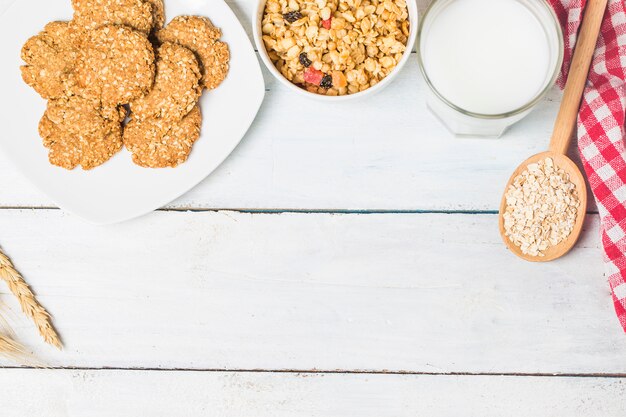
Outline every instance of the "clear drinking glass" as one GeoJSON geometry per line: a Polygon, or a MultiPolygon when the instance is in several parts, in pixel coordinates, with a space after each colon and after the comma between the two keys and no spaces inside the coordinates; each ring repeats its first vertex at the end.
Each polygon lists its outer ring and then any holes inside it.
{"type": "Polygon", "coordinates": [[[520,4],[527,8],[535,17],[544,31],[548,43],[549,59],[549,67],[544,82],[543,87],[530,101],[518,108],[504,113],[494,114],[482,114],[466,110],[443,95],[434,85],[429,74],[427,58],[424,49],[431,28],[438,23],[437,18],[444,9],[454,2],[463,0],[434,0],[427,10],[420,23],[418,34],[419,43],[418,52],[419,65],[428,87],[426,94],[428,108],[453,134],[461,136],[500,137],[508,127],[520,120],[530,113],[552,87],[558,77],[563,60],[563,53],[564,45],[562,32],[556,16],[553,10],[545,0],[515,0],[520,4]]]}

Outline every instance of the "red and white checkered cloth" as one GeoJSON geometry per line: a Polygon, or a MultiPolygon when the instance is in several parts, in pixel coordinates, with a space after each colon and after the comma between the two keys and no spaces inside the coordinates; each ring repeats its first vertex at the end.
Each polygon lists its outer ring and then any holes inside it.
{"type": "MultiPolygon", "coordinates": [[[[609,0],[608,9],[605,14],[578,118],[578,147],[589,182],[600,212],[601,222],[601,236],[614,304],[620,323],[626,332],[626,153],[624,131],[626,104],[626,0],[609,0]]],[[[559,19],[563,29],[565,41],[565,60],[559,84],[563,87],[576,41],[576,36],[582,19],[586,0],[549,0],[559,19]]]]}

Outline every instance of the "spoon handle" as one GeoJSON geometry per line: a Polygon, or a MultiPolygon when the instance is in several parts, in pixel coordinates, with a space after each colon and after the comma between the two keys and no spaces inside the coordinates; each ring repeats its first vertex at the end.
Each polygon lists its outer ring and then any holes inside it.
{"type": "Polygon", "coordinates": [[[562,154],[566,153],[575,130],[578,113],[579,109],[600,30],[602,21],[608,0],[589,0],[586,6],[583,20],[571,64],[560,109],[556,120],[550,146],[551,151],[562,154]]]}

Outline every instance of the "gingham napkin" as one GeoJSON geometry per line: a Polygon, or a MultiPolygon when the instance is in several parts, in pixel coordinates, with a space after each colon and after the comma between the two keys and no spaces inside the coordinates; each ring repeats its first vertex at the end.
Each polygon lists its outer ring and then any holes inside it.
{"type": "MultiPolygon", "coordinates": [[[[578,119],[578,147],[590,185],[599,209],[601,220],[601,235],[614,305],[621,325],[626,332],[626,153],[624,131],[626,100],[626,0],[610,0],[604,18],[578,119]]],[[[565,41],[565,60],[559,84],[563,86],[565,81],[577,35],[587,0],[549,0],[559,19],[563,29],[565,41]]]]}

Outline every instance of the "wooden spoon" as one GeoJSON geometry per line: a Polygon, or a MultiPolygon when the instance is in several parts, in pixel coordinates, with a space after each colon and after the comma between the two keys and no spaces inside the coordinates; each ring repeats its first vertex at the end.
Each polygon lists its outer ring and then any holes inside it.
{"type": "Polygon", "coordinates": [[[577,117],[588,74],[608,0],[589,0],[587,4],[574,55],[572,61],[560,109],[555,124],[553,133],[548,151],[540,153],[529,158],[520,165],[512,175],[507,184],[500,206],[499,225],[500,233],[507,247],[516,255],[526,260],[536,262],[544,262],[556,259],[567,253],[574,245],[578,239],[581,232],[586,212],[587,198],[586,186],[584,177],[576,165],[566,156],[571,140],[576,128],[577,117]],[[503,215],[507,207],[505,195],[514,179],[525,170],[529,164],[537,162],[550,157],[556,166],[563,169],[569,176],[571,181],[575,184],[580,203],[574,228],[571,233],[564,241],[543,251],[544,256],[533,256],[522,253],[521,248],[515,245],[505,234],[503,215]]]}

